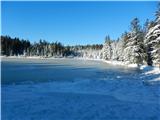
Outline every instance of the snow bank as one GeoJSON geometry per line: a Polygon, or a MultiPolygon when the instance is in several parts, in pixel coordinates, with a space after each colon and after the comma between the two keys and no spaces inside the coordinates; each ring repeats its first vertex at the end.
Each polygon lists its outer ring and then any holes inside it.
{"type": "Polygon", "coordinates": [[[80,60],[84,60],[97,61],[102,61],[102,59],[96,59],[90,58],[78,57],[74,57],[74,59],[80,60]]]}
{"type": "Polygon", "coordinates": [[[148,83],[152,85],[156,84],[160,84],[160,77],[158,78],[156,78],[152,80],[148,81],[148,83]]]}
{"type": "MultiPolygon", "coordinates": [[[[28,59],[65,59],[66,57],[62,57],[58,56],[49,57],[37,56],[0,56],[1,60],[3,58],[12,58],[17,59],[21,58],[28,59]]],[[[68,58],[69,58],[71,57],[67,57],[68,58]]]]}
{"type": "Polygon", "coordinates": [[[100,61],[104,62],[108,64],[117,65],[119,65],[132,68],[136,68],[139,66],[136,64],[129,64],[129,62],[115,61],[116,60],[110,61],[102,59],[94,59],[90,58],[78,57],[74,57],[74,59],[81,60],[87,60],[100,61]]]}
{"type": "Polygon", "coordinates": [[[18,58],[16,59],[20,58],[24,58],[35,59],[39,59],[44,57],[36,56],[0,56],[0,58],[18,58]]]}
{"type": "Polygon", "coordinates": [[[146,66],[147,65],[143,65],[139,67],[141,68],[140,69],[144,71],[146,75],[151,74],[160,74],[160,68],[156,67],[146,66]]]}
{"type": "Polygon", "coordinates": [[[111,61],[103,60],[103,62],[105,62],[109,64],[116,65],[122,65],[122,66],[135,68],[139,66],[136,64],[129,64],[129,62],[115,61],[111,61]]]}
{"type": "Polygon", "coordinates": [[[154,67],[142,65],[140,68],[143,72],[143,74],[145,77],[144,83],[148,85],[155,85],[156,83],[156,85],[159,84],[160,84],[160,68],[156,67],[154,67]]]}

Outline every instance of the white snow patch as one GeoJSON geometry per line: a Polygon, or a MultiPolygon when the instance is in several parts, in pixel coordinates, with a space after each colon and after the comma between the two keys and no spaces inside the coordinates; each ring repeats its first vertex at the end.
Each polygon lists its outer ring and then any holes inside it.
{"type": "Polygon", "coordinates": [[[150,85],[160,85],[160,77],[150,80],[146,81],[144,81],[145,84],[150,85]]]}
{"type": "Polygon", "coordinates": [[[160,82],[160,77],[158,78],[156,78],[150,81],[156,82],[160,82]]]}
{"type": "Polygon", "coordinates": [[[143,82],[145,83],[143,84],[150,85],[159,85],[160,83],[160,68],[156,67],[146,66],[144,65],[139,68],[143,71],[143,74],[144,78],[145,78],[143,82]]]}
{"type": "Polygon", "coordinates": [[[133,67],[134,68],[139,66],[136,64],[129,64],[128,67],[133,67]]]}
{"type": "Polygon", "coordinates": [[[156,67],[154,67],[142,65],[141,67],[140,65],[140,69],[143,70],[146,75],[151,74],[160,74],[160,68],[156,67]]]}
{"type": "Polygon", "coordinates": [[[136,64],[129,64],[129,62],[116,61],[112,61],[102,60],[105,62],[109,64],[116,65],[121,65],[127,67],[135,68],[139,66],[136,64]]]}

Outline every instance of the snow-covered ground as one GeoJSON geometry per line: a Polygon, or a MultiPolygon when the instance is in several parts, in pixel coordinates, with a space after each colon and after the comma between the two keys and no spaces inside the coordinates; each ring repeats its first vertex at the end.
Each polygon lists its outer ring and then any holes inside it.
{"type": "Polygon", "coordinates": [[[158,80],[160,77],[159,69],[145,66],[141,66],[141,70],[136,68],[132,68],[116,65],[107,64],[107,63],[99,61],[86,60],[68,59],[26,59],[16,59],[14,58],[10,59],[2,58],[2,120],[64,120],[160,120],[160,84],[155,83],[151,85],[149,81],[158,80]]]}
{"type": "Polygon", "coordinates": [[[145,80],[144,83],[149,84],[159,84],[160,86],[160,68],[156,67],[153,67],[145,66],[144,65],[139,68],[143,71],[143,76],[150,79],[145,80]]]}

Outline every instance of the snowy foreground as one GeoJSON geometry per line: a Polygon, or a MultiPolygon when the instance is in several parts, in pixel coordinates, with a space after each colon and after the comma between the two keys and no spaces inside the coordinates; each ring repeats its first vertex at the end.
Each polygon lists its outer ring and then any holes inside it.
{"type": "Polygon", "coordinates": [[[159,82],[160,76],[159,68],[155,68],[143,66],[142,65],[140,69],[108,64],[104,62],[98,61],[85,60],[63,59],[41,59],[37,60],[31,59],[19,59],[9,58],[11,59],[2,58],[2,120],[160,120],[160,86],[159,82]]]}

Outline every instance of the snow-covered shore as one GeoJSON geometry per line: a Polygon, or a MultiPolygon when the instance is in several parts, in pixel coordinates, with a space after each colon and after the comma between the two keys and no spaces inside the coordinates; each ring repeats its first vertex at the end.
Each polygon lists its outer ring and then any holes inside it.
{"type": "Polygon", "coordinates": [[[156,67],[154,67],[142,65],[141,67],[140,65],[140,69],[143,71],[143,75],[147,78],[150,78],[150,80],[145,80],[144,83],[149,85],[150,84],[160,84],[160,68],[156,67]]]}
{"type": "Polygon", "coordinates": [[[138,68],[142,70],[152,70],[152,74],[153,72],[158,73],[160,72],[160,68],[159,68],[156,66],[139,65],[137,64],[130,64],[129,62],[125,62],[113,60],[112,61],[101,59],[88,58],[80,57],[71,57],[73,56],[69,57],[71,56],[67,57],[63,57],[57,56],[53,57],[49,57],[33,56],[6,56],[8,57],[4,56],[0,56],[1,60],[2,58],[6,59],[4,58],[8,59],[6,58],[12,58],[17,59],[15,58],[19,59],[17,58],[33,59],[67,59],[65,58],[70,59],[85,60],[101,61],[107,63],[107,64],[118,65],[126,67],[137,68],[138,68]],[[154,72],[153,70],[154,68],[154,72]]]}

